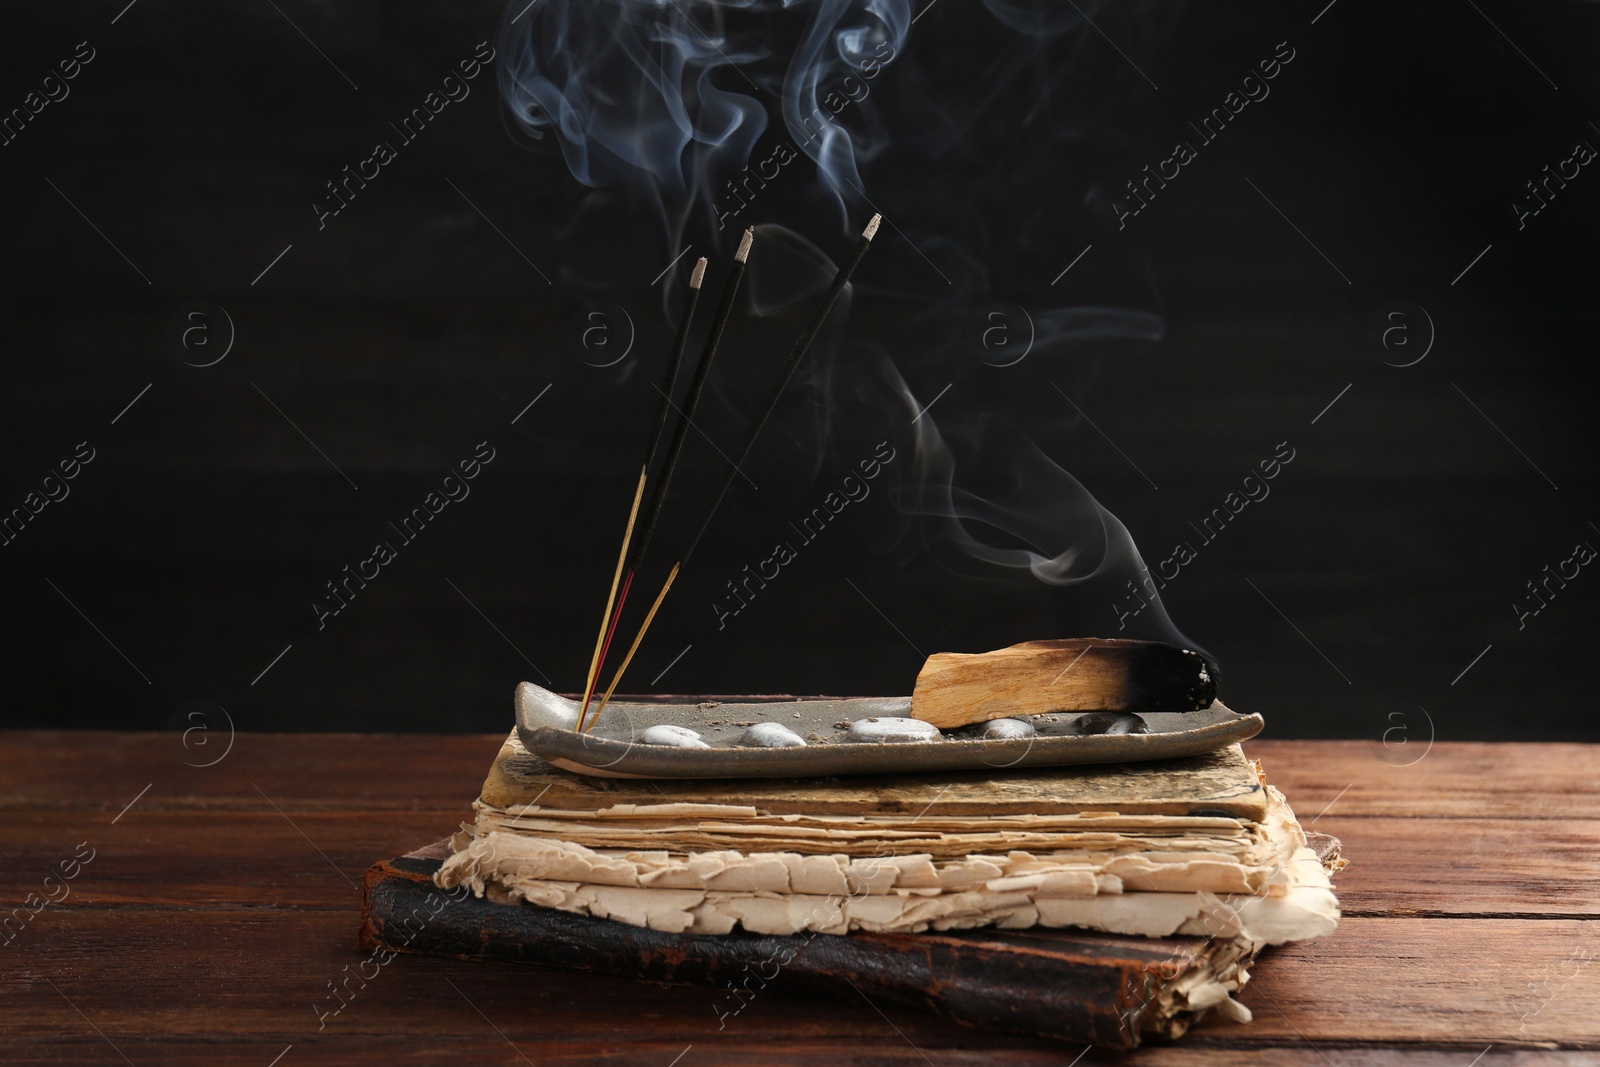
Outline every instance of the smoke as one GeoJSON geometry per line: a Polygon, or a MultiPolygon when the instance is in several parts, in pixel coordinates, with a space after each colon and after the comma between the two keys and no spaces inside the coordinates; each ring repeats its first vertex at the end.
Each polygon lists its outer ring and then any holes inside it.
{"type": "Polygon", "coordinates": [[[766,108],[752,96],[719,88],[712,75],[724,66],[737,70],[764,57],[760,52],[744,51],[722,36],[689,29],[690,21],[682,6],[630,0],[537,0],[505,23],[501,33],[503,62],[498,71],[502,94],[518,127],[535,141],[554,140],[576,180],[593,187],[623,184],[648,192],[660,209],[681,216],[692,193],[702,190],[714,162],[745,159],[767,125],[766,108]]]}
{"type": "Polygon", "coordinates": [[[876,151],[872,138],[851,131],[834,118],[847,107],[866,111],[867,86],[903,48],[911,17],[908,0],[819,0],[811,5],[798,44],[786,58],[768,42],[781,13],[802,5],[758,0],[536,0],[527,6],[512,0],[501,34],[500,88],[515,124],[529,139],[558,146],[574,178],[590,187],[629,186],[655,203],[671,243],[681,238],[688,212],[695,208],[716,214],[716,198],[750,162],[754,147],[769,125],[767,100],[776,97],[795,148],[811,159],[821,186],[831,193],[845,221],[864,193],[856,158],[876,151]]]}
{"type": "MultiPolygon", "coordinates": [[[[853,0],[822,0],[816,7],[805,34],[792,59],[783,85],[782,106],[786,126],[816,165],[820,179],[838,203],[846,229],[849,225],[849,207],[864,197],[863,180],[856,166],[857,143],[844,126],[829,119],[850,104],[864,102],[870,81],[903,50],[911,16],[906,0],[867,0],[858,6],[853,0]]],[[[862,150],[870,153],[874,148],[869,142],[862,150]]]]}
{"type": "Polygon", "coordinates": [[[1010,423],[990,414],[967,425],[960,433],[972,466],[989,476],[982,493],[955,484],[956,465],[950,448],[932,423],[921,433],[918,483],[900,496],[902,508],[937,519],[942,537],[977,561],[1028,574],[1055,587],[1076,585],[1104,574],[1108,566],[1120,564],[1133,543],[1124,526],[1071,474],[1052,460],[1010,423]]]}
{"type": "Polygon", "coordinates": [[[935,547],[949,547],[992,570],[1028,575],[1050,586],[1093,586],[1100,595],[1096,604],[1124,594],[1130,582],[1147,592],[1148,604],[1132,635],[1157,638],[1185,647],[1200,648],[1173,624],[1156,589],[1139,578],[1149,572],[1129,531],[1081,482],[1008,421],[989,414],[966,424],[946,441],[932,424],[919,432],[916,481],[895,496],[896,506],[931,523],[935,547]],[[960,463],[952,443],[961,449],[960,463]]]}
{"type": "MultiPolygon", "coordinates": [[[[1153,90],[1141,69],[1175,22],[1176,6],[1086,0],[1066,5],[999,0],[913,22],[908,0],[554,0],[511,0],[501,30],[501,90],[521,134],[560,153],[574,178],[588,187],[630,190],[659,221],[668,256],[679,253],[691,225],[717,243],[755,223],[758,235],[744,284],[744,310],[781,338],[828,284],[836,267],[830,255],[802,233],[826,218],[833,233],[853,236],[873,209],[889,216],[861,281],[846,292],[762,440],[758,461],[786,472],[770,483],[800,494],[832,465],[870,454],[876,441],[894,440],[907,458],[895,464],[894,519],[869,533],[879,551],[912,546],[967,574],[1102,591],[1107,621],[1112,598],[1144,569],[1128,528],[1027,434],[995,414],[971,416],[953,399],[931,414],[923,409],[947,383],[957,396],[1002,373],[1056,376],[1080,397],[1109,345],[1156,341],[1164,332],[1148,271],[1105,249],[1058,288],[1065,264],[1087,244],[1085,210],[1101,180],[1093,161],[1125,148],[1126,110],[1153,90]],[[1003,308],[1010,347],[993,347],[988,317],[1003,308]],[[945,16],[939,46],[919,47],[923,33],[945,16]],[[1078,302],[1095,269],[1113,282],[1078,302]],[[797,228],[762,222],[779,215],[797,228]]],[[[769,361],[722,359],[707,399],[740,423],[768,386],[769,361]]],[[[1156,599],[1139,619],[1141,632],[1189,645],[1156,599]]]]}
{"type": "MultiPolygon", "coordinates": [[[[1081,626],[1100,633],[1116,630],[1111,604],[1147,571],[1130,531],[1091,491],[1012,422],[995,414],[937,416],[933,391],[918,396],[901,372],[901,365],[941,360],[940,349],[896,360],[881,345],[850,339],[867,330],[849,318],[851,294],[847,291],[814,358],[804,364],[763,441],[761,466],[783,471],[785,479],[760,475],[766,506],[779,518],[808,498],[811,485],[836,482],[858,460],[889,441],[899,457],[884,475],[893,515],[859,534],[876,554],[931,558],[948,571],[976,580],[1033,583],[1061,589],[1079,587],[1081,626]]],[[[780,336],[809,311],[834,274],[835,264],[820,247],[783,226],[757,227],[758,256],[752,255],[745,282],[745,306],[780,336]]],[[[1057,361],[1099,338],[1159,337],[1160,317],[1121,309],[1090,307],[1040,315],[1032,359],[1057,361]]],[[[757,362],[727,368],[721,379],[720,402],[735,419],[766,386],[766,369],[757,362]]],[[[1155,590],[1148,590],[1149,604],[1126,633],[1198,648],[1171,622],[1155,590]]],[[[991,375],[996,373],[953,344],[948,355],[991,375]]],[[[970,382],[951,389],[976,389],[970,382]]]]}

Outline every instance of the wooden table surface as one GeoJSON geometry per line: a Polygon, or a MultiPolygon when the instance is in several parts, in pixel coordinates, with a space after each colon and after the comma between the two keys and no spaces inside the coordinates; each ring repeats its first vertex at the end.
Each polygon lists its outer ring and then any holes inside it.
{"type": "MultiPolygon", "coordinates": [[[[12,917],[0,948],[0,1063],[305,1065],[370,1063],[703,1065],[744,1063],[1087,1064],[1118,1059],[1092,1050],[975,1030],[909,1011],[796,999],[765,992],[720,1032],[708,992],[526,969],[397,956],[321,1032],[313,1006],[354,963],[360,876],[368,865],[443,836],[462,820],[502,736],[239,735],[234,739],[167,734],[0,732],[0,899],[12,917]]],[[[1258,742],[1246,745],[1310,827],[1339,836],[1353,864],[1337,880],[1345,917],[1334,936],[1268,952],[1241,998],[1257,1016],[1248,1026],[1207,1020],[1178,1045],[1124,1056],[1132,1064],[1408,1064],[1600,1063],[1600,746],[1438,743],[1425,753],[1364,742],[1258,742]]]]}

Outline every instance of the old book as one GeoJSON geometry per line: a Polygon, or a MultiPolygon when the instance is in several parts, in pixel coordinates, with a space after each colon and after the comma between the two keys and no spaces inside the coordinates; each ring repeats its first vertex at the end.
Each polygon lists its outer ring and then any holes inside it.
{"type": "MultiPolygon", "coordinates": [[[[1228,995],[1242,985],[1258,948],[1253,942],[1227,937],[1146,937],[1037,929],[1021,931],[983,930],[909,934],[790,935],[673,933],[535,906],[503,906],[433,883],[449,845],[443,842],[374,866],[366,873],[359,947],[379,955],[397,951],[577,971],[708,987],[707,1016],[725,1027],[756,994],[807,994],[873,1000],[933,1012],[973,1026],[1029,1033],[1126,1050],[1147,1039],[1174,1039],[1209,1010],[1243,1022],[1250,1014],[1228,995]]],[[[1320,864],[1339,864],[1336,839],[1310,835],[1320,864]]]]}
{"type": "Polygon", "coordinates": [[[718,782],[704,780],[609,778],[573,774],[558,770],[528,751],[513,730],[491,765],[480,795],[485,804],[506,809],[538,803],[554,810],[590,810],[627,805],[650,806],[665,803],[701,804],[756,809],[779,816],[832,814],[913,818],[1081,813],[1114,809],[1128,815],[1185,815],[1198,809],[1257,819],[1265,815],[1267,796],[1258,773],[1236,744],[1192,757],[1137,764],[1098,764],[1032,769],[997,767],[988,772],[947,771],[900,775],[857,775],[828,779],[746,779],[718,782]]]}
{"type": "Polygon", "coordinates": [[[725,934],[735,929],[761,934],[939,931],[978,927],[1071,927],[1162,937],[1177,934],[1226,936],[1265,946],[1330,933],[1339,917],[1331,883],[1284,800],[1236,745],[1205,755],[1158,763],[839,780],[741,782],[736,792],[712,783],[586,778],[560,772],[526,751],[514,732],[501,748],[475,807],[475,820],[457,839],[437,878],[441,887],[465,886],[497,902],[521,902],[678,933],[725,934]]]}

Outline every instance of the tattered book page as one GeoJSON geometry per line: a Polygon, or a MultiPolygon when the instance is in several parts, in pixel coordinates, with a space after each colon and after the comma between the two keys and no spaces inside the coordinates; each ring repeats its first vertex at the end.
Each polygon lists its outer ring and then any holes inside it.
{"type": "Polygon", "coordinates": [[[644,780],[576,775],[558,770],[527,751],[513,730],[494,762],[480,795],[484,802],[506,810],[535,802],[557,809],[594,810],[630,804],[715,803],[725,796],[737,797],[740,805],[773,814],[917,814],[937,799],[937,809],[950,816],[1022,814],[1040,815],[1112,810],[1125,814],[1184,815],[1199,810],[1259,820],[1265,816],[1266,798],[1255,769],[1237,744],[1197,756],[1140,764],[1110,764],[980,772],[934,772],[914,776],[843,776],[831,779],[740,779],[735,783],[693,780],[644,780]]]}

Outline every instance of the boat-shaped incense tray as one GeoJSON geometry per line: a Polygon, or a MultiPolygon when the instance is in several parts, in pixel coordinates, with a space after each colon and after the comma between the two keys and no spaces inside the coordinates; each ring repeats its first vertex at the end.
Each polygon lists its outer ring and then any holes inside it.
{"type": "Polygon", "coordinates": [[[769,778],[1017,768],[1157,760],[1201,754],[1256,736],[1265,724],[1258,714],[1238,714],[1215,700],[1205,709],[1183,712],[1065,712],[995,720],[945,731],[910,715],[911,697],[788,699],[754,702],[642,703],[612,702],[585,733],[577,733],[578,702],[523,681],[515,695],[517,731],[524,747],[556,766],[584,775],[647,778],[769,778]]]}

